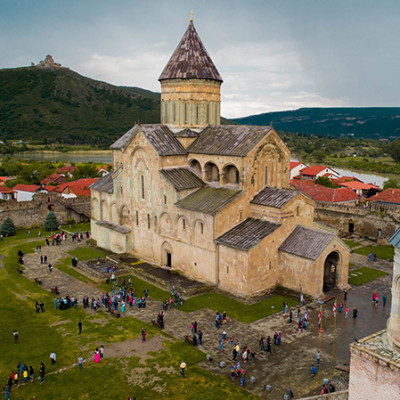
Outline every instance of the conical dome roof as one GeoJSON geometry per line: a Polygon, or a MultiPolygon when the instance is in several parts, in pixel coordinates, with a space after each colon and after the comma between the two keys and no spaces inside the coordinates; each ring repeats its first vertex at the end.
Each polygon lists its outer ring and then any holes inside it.
{"type": "Polygon", "coordinates": [[[223,81],[217,69],[212,61],[199,36],[194,27],[193,21],[191,20],[188,28],[160,76],[159,81],[170,79],[208,79],[223,82],[223,81]]]}

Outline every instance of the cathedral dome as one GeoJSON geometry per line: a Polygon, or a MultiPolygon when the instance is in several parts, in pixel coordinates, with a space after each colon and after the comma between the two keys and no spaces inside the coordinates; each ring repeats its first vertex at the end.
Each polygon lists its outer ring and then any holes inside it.
{"type": "Polygon", "coordinates": [[[159,81],[174,79],[202,79],[213,80],[223,82],[222,78],[203,44],[194,26],[193,21],[190,21],[189,26],[167,64],[159,77],[159,81]]]}

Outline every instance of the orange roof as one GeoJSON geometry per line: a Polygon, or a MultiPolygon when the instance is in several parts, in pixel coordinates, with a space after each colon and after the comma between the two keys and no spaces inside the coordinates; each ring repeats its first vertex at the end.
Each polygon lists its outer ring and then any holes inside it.
{"type": "Polygon", "coordinates": [[[362,182],[356,181],[352,181],[350,182],[342,182],[338,184],[341,186],[342,186],[350,188],[354,190],[362,190],[379,189],[379,187],[375,185],[370,184],[366,184],[362,182]]]}
{"type": "Polygon", "coordinates": [[[56,192],[62,193],[67,189],[68,189],[77,196],[82,196],[89,197],[91,196],[91,192],[89,186],[91,185],[99,179],[97,178],[85,178],[70,182],[63,183],[53,190],[56,192]]]}
{"type": "Polygon", "coordinates": [[[36,185],[16,184],[13,188],[13,190],[15,190],[29,192],[35,192],[40,189],[40,187],[36,185]]]}
{"type": "Polygon", "coordinates": [[[335,202],[346,202],[358,200],[358,196],[352,189],[348,188],[330,188],[316,184],[312,181],[306,180],[295,180],[293,179],[289,181],[296,187],[308,195],[316,201],[337,203],[335,202]]]}
{"type": "Polygon", "coordinates": [[[58,168],[57,167],[57,171],[60,173],[64,173],[63,174],[67,173],[71,173],[77,168],[74,166],[66,166],[58,168]]]}
{"type": "Polygon", "coordinates": [[[400,204],[400,189],[395,189],[389,188],[367,199],[367,201],[373,201],[385,203],[400,204]]]}
{"type": "Polygon", "coordinates": [[[4,181],[5,183],[8,179],[8,177],[6,177],[0,176],[0,186],[4,184],[4,181]]]}
{"type": "Polygon", "coordinates": [[[290,165],[290,170],[291,170],[301,164],[301,162],[292,162],[291,160],[290,165]]]}
{"type": "Polygon", "coordinates": [[[49,192],[53,191],[58,187],[56,186],[49,185],[44,188],[44,189],[48,191],[49,192]]]}
{"type": "Polygon", "coordinates": [[[14,194],[15,193],[14,190],[7,187],[3,185],[4,186],[0,186],[0,193],[10,194],[14,194]]]}

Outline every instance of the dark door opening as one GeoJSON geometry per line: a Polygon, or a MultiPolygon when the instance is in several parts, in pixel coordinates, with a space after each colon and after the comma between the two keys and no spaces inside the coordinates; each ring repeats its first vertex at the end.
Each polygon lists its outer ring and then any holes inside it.
{"type": "Polygon", "coordinates": [[[326,292],[334,288],[336,284],[336,279],[337,269],[339,258],[339,256],[337,252],[331,252],[327,257],[325,261],[324,268],[324,272],[323,291],[326,292]]]}
{"type": "Polygon", "coordinates": [[[351,223],[350,221],[349,226],[349,233],[354,233],[354,223],[351,223]]]}
{"type": "Polygon", "coordinates": [[[166,266],[168,267],[172,267],[172,254],[170,252],[166,252],[166,266]]]}

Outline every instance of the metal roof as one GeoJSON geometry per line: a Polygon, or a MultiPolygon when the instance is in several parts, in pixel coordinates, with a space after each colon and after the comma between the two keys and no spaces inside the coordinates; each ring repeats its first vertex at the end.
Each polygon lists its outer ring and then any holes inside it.
{"type": "Polygon", "coordinates": [[[205,186],[205,183],[197,176],[193,172],[186,168],[173,168],[169,169],[164,169],[159,171],[175,188],[177,190],[196,188],[205,186]]]}
{"type": "Polygon", "coordinates": [[[398,228],[389,239],[389,242],[395,247],[400,248],[400,228],[398,228]]]}
{"type": "Polygon", "coordinates": [[[193,21],[190,21],[190,24],[170,59],[159,77],[159,81],[170,79],[205,79],[214,80],[222,82],[223,81],[217,69],[212,61],[199,36],[194,26],[193,21]]]}
{"type": "Polygon", "coordinates": [[[330,242],[335,238],[335,234],[313,229],[302,226],[297,226],[286,239],[278,250],[314,260],[316,260],[325,249],[330,242]]]}
{"type": "Polygon", "coordinates": [[[271,127],[267,126],[251,126],[229,125],[219,125],[217,126],[210,126],[204,129],[200,135],[187,149],[187,153],[192,153],[214,155],[245,156],[271,131],[271,127]]]}
{"type": "Polygon", "coordinates": [[[158,124],[148,124],[144,125],[136,125],[110,146],[111,149],[122,149],[126,147],[135,136],[140,129],[158,153],[160,155],[186,155],[187,153],[182,144],[175,138],[173,133],[169,130],[167,126],[158,124]]]}
{"type": "Polygon", "coordinates": [[[299,192],[295,190],[283,189],[266,187],[258,193],[254,197],[251,201],[251,203],[259,205],[267,206],[277,208],[281,208],[291,200],[299,194],[299,192]]]}
{"type": "Polygon", "coordinates": [[[120,233],[126,234],[130,232],[131,232],[131,228],[130,228],[126,226],[122,226],[115,223],[103,220],[101,220],[96,222],[97,225],[102,226],[120,233]]]}
{"type": "Polygon", "coordinates": [[[112,194],[114,190],[113,184],[112,173],[108,173],[91,185],[90,188],[92,190],[112,194]]]}
{"type": "Polygon", "coordinates": [[[257,219],[249,218],[244,221],[233,228],[216,239],[215,242],[227,246],[243,250],[248,250],[260,242],[264,238],[269,235],[282,225],[257,219]]]}
{"type": "Polygon", "coordinates": [[[174,136],[177,137],[193,138],[197,138],[200,134],[188,128],[186,128],[178,132],[174,133],[174,136]]]}
{"type": "Polygon", "coordinates": [[[206,187],[200,189],[177,202],[175,205],[182,208],[205,213],[210,214],[214,214],[226,205],[236,197],[242,191],[238,190],[233,190],[222,188],[218,188],[206,187]]]}

